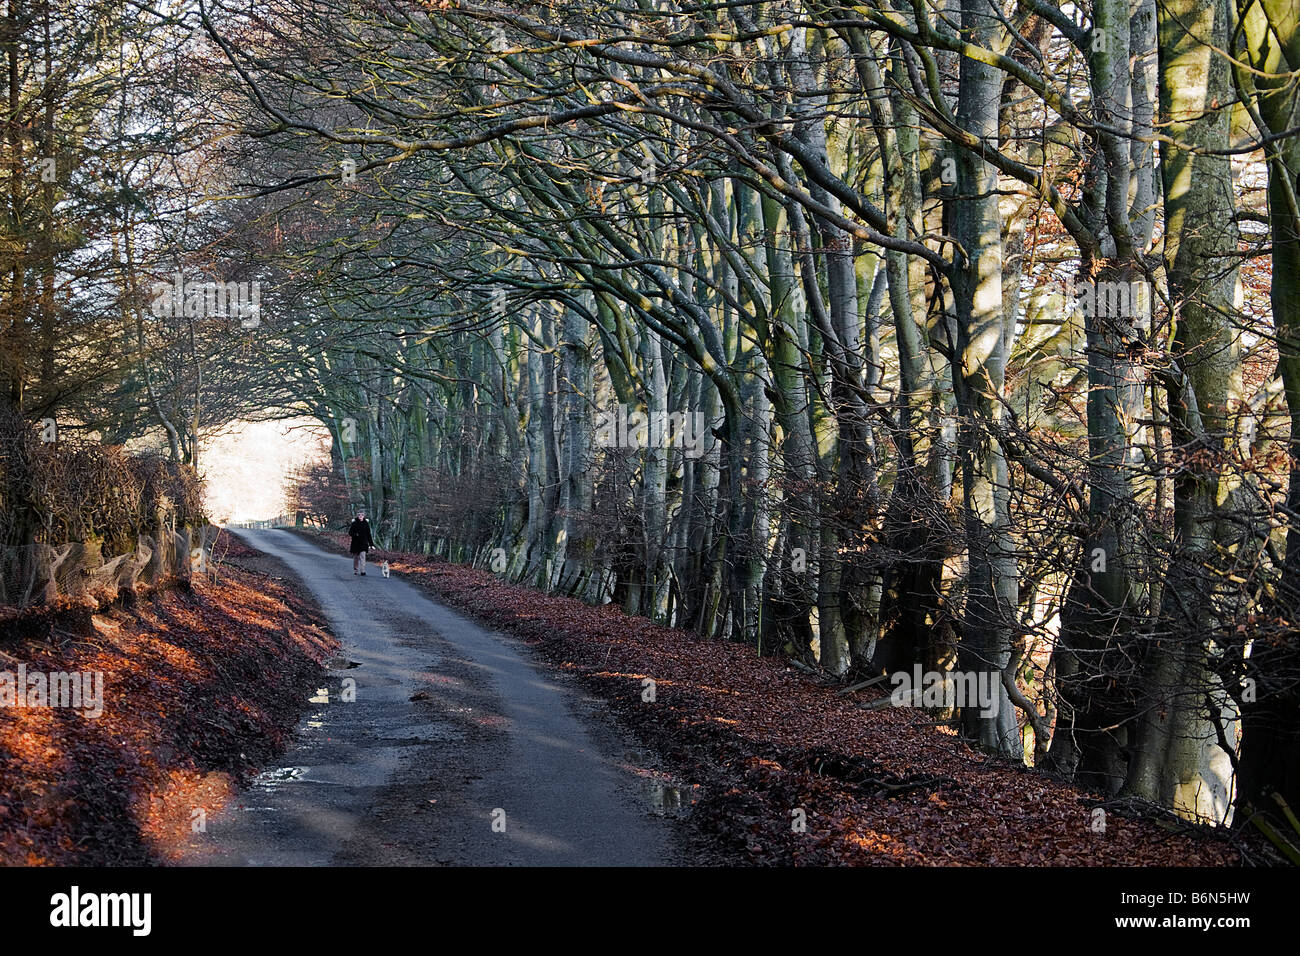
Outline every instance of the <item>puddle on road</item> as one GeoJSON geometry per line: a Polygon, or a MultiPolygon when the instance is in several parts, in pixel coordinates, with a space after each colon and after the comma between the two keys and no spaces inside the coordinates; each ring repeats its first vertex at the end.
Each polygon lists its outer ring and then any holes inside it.
{"type": "Polygon", "coordinates": [[[359,662],[353,661],[340,657],[334,657],[326,663],[327,669],[336,670],[340,670],[353,669],[362,666],[359,662]]]}
{"type": "Polygon", "coordinates": [[[646,796],[650,811],[660,817],[684,817],[689,813],[698,799],[695,789],[690,787],[680,787],[669,781],[651,781],[646,788],[646,796]]]}
{"type": "Polygon", "coordinates": [[[275,792],[282,784],[299,780],[306,774],[306,768],[300,767],[281,767],[267,770],[257,775],[251,783],[250,788],[266,792],[275,792]]]}

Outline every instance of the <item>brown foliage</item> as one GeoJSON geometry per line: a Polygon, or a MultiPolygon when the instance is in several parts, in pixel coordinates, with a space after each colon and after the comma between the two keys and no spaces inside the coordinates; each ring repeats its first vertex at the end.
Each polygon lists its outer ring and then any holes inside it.
{"type": "Polygon", "coordinates": [[[161,520],[171,520],[180,525],[203,523],[202,483],[190,466],[170,462],[157,455],[127,455],[119,446],[105,446],[81,439],[59,436],[58,441],[42,442],[38,427],[11,413],[0,413],[0,547],[21,547],[36,542],[51,545],[99,540],[105,557],[131,551],[139,534],[155,534],[161,520]]]}
{"type": "MultiPolygon", "coordinates": [[[[23,662],[30,671],[103,672],[103,714],[94,718],[39,708],[0,708],[0,865],[146,865],[175,860],[195,838],[190,826],[195,807],[214,814],[257,769],[288,746],[307,691],[317,685],[321,664],[337,647],[315,612],[292,589],[262,574],[225,567],[219,583],[198,582],[192,591],[163,591],[129,609],[117,608],[89,618],[89,634],[55,633],[50,640],[7,641],[4,670],[23,662]]],[[[225,535],[214,550],[229,558],[248,551],[225,535]]]]}

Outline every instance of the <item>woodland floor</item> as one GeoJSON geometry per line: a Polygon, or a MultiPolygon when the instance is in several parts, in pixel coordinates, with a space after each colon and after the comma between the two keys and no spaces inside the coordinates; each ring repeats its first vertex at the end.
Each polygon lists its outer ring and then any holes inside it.
{"type": "Polygon", "coordinates": [[[315,610],[272,561],[223,534],[214,552],[217,559],[237,559],[242,567],[220,563],[215,580],[146,595],[130,607],[114,606],[55,616],[47,637],[15,637],[13,626],[0,627],[0,670],[14,671],[21,662],[30,671],[103,671],[104,712],[96,719],[57,709],[0,708],[0,865],[148,865],[175,861],[190,838],[196,808],[210,816],[236,794],[258,770],[283,751],[336,644],[315,610]]]}
{"type": "MultiPolygon", "coordinates": [[[[417,555],[385,553],[393,573],[428,590],[436,598],[495,628],[513,633],[608,703],[626,727],[665,760],[684,784],[682,799],[692,825],[726,857],[760,865],[969,865],[1234,866],[1244,860],[1238,836],[1222,830],[1193,828],[1146,806],[1106,801],[1047,775],[982,754],[948,731],[935,728],[923,711],[889,707],[864,711],[859,705],[886,695],[877,687],[850,696],[745,645],[707,640],[624,613],[612,605],[597,607],[504,582],[492,573],[417,555]],[[1093,832],[1092,809],[1106,809],[1105,832],[1093,832]],[[655,702],[642,701],[646,677],[655,680],[655,702]],[[801,833],[794,825],[796,808],[804,812],[807,827],[801,833]]],[[[313,539],[343,551],[342,536],[310,534],[313,539]]]]}

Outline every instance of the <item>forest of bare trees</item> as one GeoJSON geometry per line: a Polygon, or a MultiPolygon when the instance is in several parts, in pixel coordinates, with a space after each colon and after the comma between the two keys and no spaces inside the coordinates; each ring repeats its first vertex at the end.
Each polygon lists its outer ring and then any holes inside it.
{"type": "Polygon", "coordinates": [[[301,475],[291,505],[337,523],[364,506],[384,547],[471,562],[522,582],[776,654],[846,682],[918,670],[970,676],[994,688],[992,706],[936,705],[937,715],[987,751],[1049,770],[1099,793],[1140,798],[1221,824],[1300,805],[1300,394],[1300,12],[1286,0],[1002,0],[457,2],[453,0],[201,0],[155,8],[118,1],[6,0],[4,23],[2,398],[8,411],[113,445],[146,437],[176,462],[198,466],[201,435],[234,420],[313,416],[332,434],[331,462],[301,475]]]}

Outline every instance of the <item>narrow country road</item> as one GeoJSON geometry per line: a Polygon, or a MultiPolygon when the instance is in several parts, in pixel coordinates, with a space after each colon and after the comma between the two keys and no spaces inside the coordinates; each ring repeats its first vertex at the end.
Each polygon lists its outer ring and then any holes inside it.
{"type": "Polygon", "coordinates": [[[353,576],[348,556],[329,553],[285,530],[239,531],[246,542],[283,562],[310,590],[343,645],[280,767],[270,770],[195,836],[190,863],[225,865],[649,865],[678,862],[678,841],[671,821],[651,814],[653,787],[629,768],[640,761],[634,745],[598,718],[600,705],[563,680],[546,673],[522,643],[487,630],[434,601],[396,576],[385,579],[373,564],[366,577],[353,576]]]}

